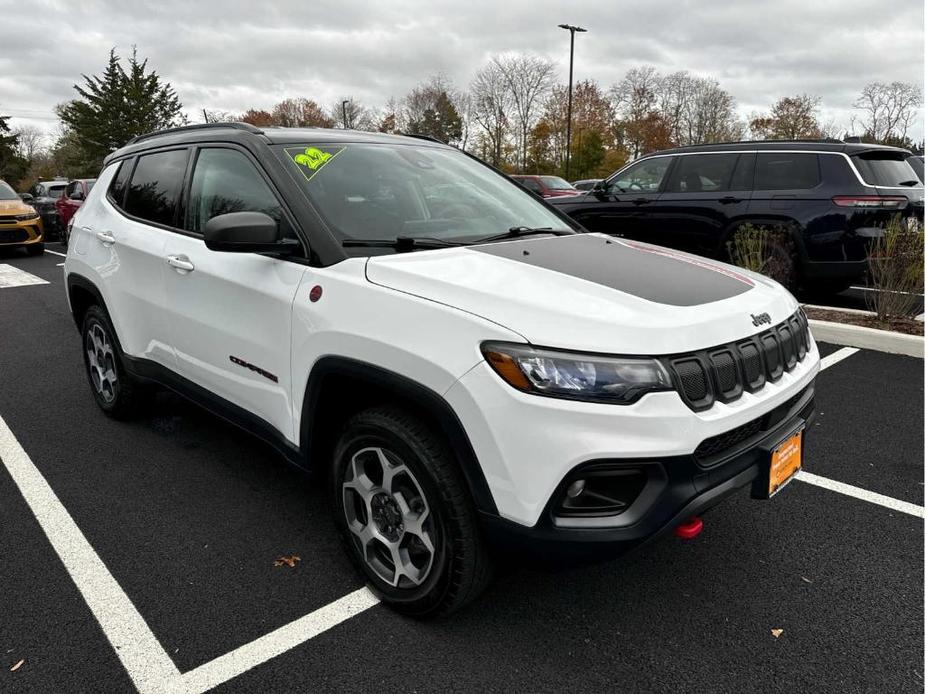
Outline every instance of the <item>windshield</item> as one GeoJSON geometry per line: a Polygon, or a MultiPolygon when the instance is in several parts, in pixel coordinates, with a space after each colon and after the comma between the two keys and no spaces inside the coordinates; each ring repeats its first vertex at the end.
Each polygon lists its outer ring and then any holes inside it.
{"type": "Polygon", "coordinates": [[[456,150],[439,147],[364,143],[341,145],[289,145],[278,147],[279,153],[301,182],[310,200],[338,239],[394,239],[404,237],[464,242],[504,233],[513,227],[569,229],[569,225],[509,179],[456,150]]]}
{"type": "Polygon", "coordinates": [[[6,182],[0,180],[0,200],[18,200],[19,196],[15,192],[6,182]]]}
{"type": "Polygon", "coordinates": [[[892,187],[921,185],[919,177],[901,153],[895,155],[875,153],[855,156],[853,159],[864,181],[874,186],[881,186],[892,187]]]}
{"type": "Polygon", "coordinates": [[[574,190],[575,188],[569,183],[560,177],[554,176],[544,176],[539,177],[547,189],[558,190],[574,190]]]}

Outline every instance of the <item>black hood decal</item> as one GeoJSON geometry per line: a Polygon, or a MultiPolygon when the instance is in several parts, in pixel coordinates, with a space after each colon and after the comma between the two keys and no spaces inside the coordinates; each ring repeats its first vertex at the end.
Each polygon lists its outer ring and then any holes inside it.
{"type": "Polygon", "coordinates": [[[616,238],[606,238],[585,234],[535,239],[475,246],[470,249],[558,272],[615,289],[654,302],[678,306],[693,306],[730,298],[748,291],[755,283],[744,275],[705,259],[676,252],[669,249],[616,238]]]}

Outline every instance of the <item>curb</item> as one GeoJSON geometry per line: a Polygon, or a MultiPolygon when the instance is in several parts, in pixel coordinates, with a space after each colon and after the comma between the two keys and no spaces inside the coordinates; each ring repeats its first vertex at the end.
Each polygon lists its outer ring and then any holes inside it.
{"type": "Polygon", "coordinates": [[[810,319],[809,323],[814,339],[819,341],[921,358],[925,358],[925,337],[910,335],[860,326],[810,319]]]}

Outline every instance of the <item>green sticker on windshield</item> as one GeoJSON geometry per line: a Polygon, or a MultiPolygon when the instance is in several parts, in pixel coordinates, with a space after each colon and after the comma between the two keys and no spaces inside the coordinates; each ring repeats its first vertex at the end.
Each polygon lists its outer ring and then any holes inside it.
{"type": "Polygon", "coordinates": [[[287,148],[284,150],[289,158],[297,167],[306,179],[309,180],[325,165],[343,151],[343,147],[330,148],[326,147],[322,148],[315,146],[309,146],[302,148],[287,148]]]}

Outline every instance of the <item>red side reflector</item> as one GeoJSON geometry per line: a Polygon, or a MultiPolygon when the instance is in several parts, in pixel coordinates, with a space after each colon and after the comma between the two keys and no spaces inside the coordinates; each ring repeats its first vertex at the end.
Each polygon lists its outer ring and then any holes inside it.
{"type": "Polygon", "coordinates": [[[899,209],[905,207],[909,199],[903,196],[834,196],[831,201],[836,205],[843,207],[878,208],[884,208],[899,209]]]}
{"type": "Polygon", "coordinates": [[[309,296],[310,302],[317,302],[321,298],[323,291],[322,287],[320,285],[315,285],[310,291],[309,296]]]}
{"type": "Polygon", "coordinates": [[[698,517],[692,517],[674,529],[674,535],[682,539],[692,539],[699,535],[703,529],[703,521],[698,517]]]}

